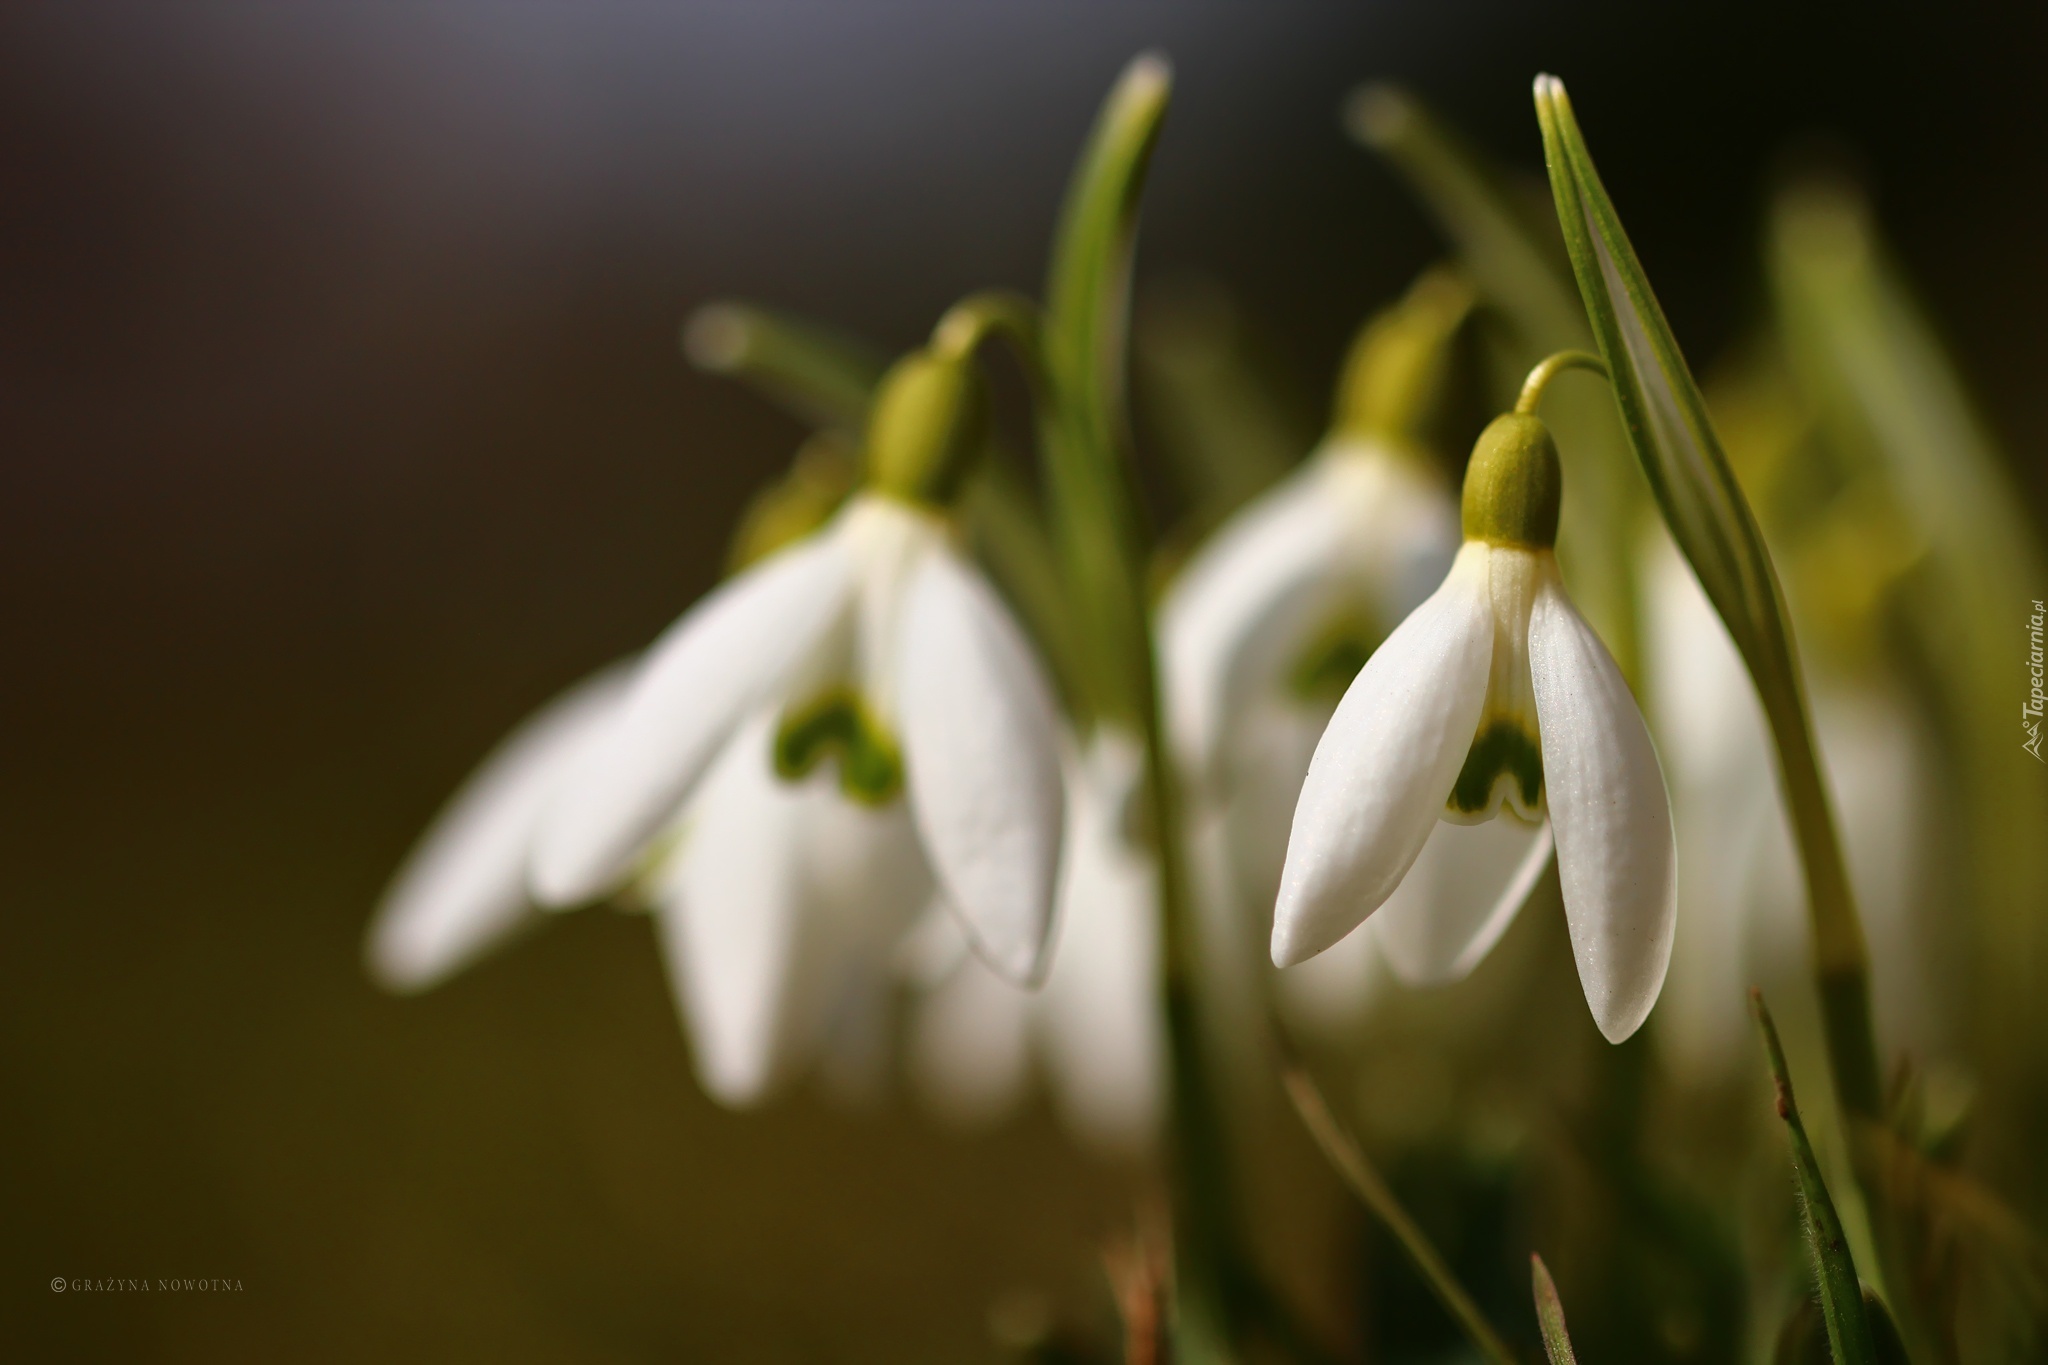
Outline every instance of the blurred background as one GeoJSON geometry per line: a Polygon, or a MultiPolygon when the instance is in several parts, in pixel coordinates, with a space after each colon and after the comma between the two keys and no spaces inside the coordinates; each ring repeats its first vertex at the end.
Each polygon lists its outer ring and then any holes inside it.
{"type": "Polygon", "coordinates": [[[0,12],[0,843],[8,876],[0,917],[1,1313],[17,1359],[972,1360],[993,1355],[992,1332],[1093,1286],[1102,1236],[1130,1222],[1132,1174],[1075,1154],[1042,1114],[982,1137],[951,1136],[893,1105],[851,1115],[800,1095],[753,1116],[722,1113],[697,1092],[644,920],[586,913],[415,1001],[380,996],[360,970],[360,933],[386,878],[445,795],[502,732],[565,683],[644,642],[715,578],[737,510],[790,456],[800,428],[753,396],[682,363],[677,324],[706,298],[739,295],[831,320],[892,350],[912,343],[954,297],[987,284],[1034,289],[1063,180],[1100,96],[1130,54],[1154,46],[1174,59],[1178,92],[1148,196],[1139,299],[1198,280],[1227,289],[1313,432],[1348,332],[1440,250],[1394,176],[1342,135],[1338,101],[1359,79],[1397,77],[1501,161],[1541,169],[1529,78],[1564,75],[1610,188],[1688,352],[1711,357],[1759,312],[1758,214],[1776,166],[1817,146],[1859,170],[1906,271],[1969,375],[2037,518],[2048,497],[2048,110],[2038,82],[2048,9],[1867,6],[1851,28],[1838,7],[1744,4],[490,4],[11,6],[0,12]],[[52,1294],[55,1277],[228,1277],[240,1293],[52,1294]]]}

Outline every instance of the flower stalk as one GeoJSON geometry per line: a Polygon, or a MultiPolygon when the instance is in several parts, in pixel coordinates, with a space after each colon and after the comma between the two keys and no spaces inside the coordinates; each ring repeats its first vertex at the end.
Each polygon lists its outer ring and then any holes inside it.
{"type": "MultiPolygon", "coordinates": [[[[1664,519],[1731,635],[1754,682],[1777,748],[1780,775],[1807,884],[1815,970],[1833,1083],[1842,1110],[1853,1121],[1882,1121],[1882,1086],[1870,1006],[1868,953],[1817,753],[1783,595],[1761,532],[1723,452],[1697,387],[1600,180],[1559,80],[1540,76],[1535,95],[1559,222],[1629,437],[1664,519]]],[[[1867,1196],[1880,1204],[1883,1192],[1869,1173],[1858,1171],[1867,1196]]]]}

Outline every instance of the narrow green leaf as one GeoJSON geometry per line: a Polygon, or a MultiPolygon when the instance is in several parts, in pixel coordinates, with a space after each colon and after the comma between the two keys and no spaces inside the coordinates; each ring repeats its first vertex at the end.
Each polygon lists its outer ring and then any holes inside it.
{"type": "Polygon", "coordinates": [[[1563,1306],[1550,1273],[1540,1255],[1532,1253],[1532,1276],[1537,1316],[1545,1350],[1550,1365],[1577,1365],[1575,1352],[1568,1333],[1563,1306]]]}
{"type": "Polygon", "coordinates": [[[859,436],[865,424],[870,397],[886,366],[885,358],[868,347],[831,329],[754,305],[721,301],[698,308],[683,328],[683,349],[692,363],[707,371],[748,381],[810,423],[859,436]]]}
{"type": "Polygon", "coordinates": [[[1169,101],[1172,75],[1163,57],[1145,53],[1128,64],[1105,103],[1069,187],[1052,253],[1043,322],[1043,355],[1051,392],[1050,417],[1042,433],[1051,521],[1078,618],[1094,714],[1138,722],[1151,703],[1150,639],[1144,608],[1139,537],[1124,411],[1130,261],[1145,175],[1169,101]]]}
{"type": "Polygon", "coordinates": [[[1394,1236],[1420,1276],[1485,1359],[1495,1365],[1515,1365],[1515,1356],[1487,1321],[1478,1306],[1421,1227],[1412,1218],[1361,1149],[1339,1125],[1311,1077],[1298,1066],[1288,1066],[1281,1079],[1305,1127],[1343,1181],[1394,1236]]]}
{"type": "Polygon", "coordinates": [[[1848,1242],[1797,1108],[1788,1067],[1775,1025],[1759,991],[1751,990],[1752,1009],[1762,1036],[1775,1090],[1775,1109],[1787,1128],[1801,1208],[1802,1224],[1818,1285],[1822,1312],[1834,1365],[1877,1365],[1877,1349],[1848,1242]]]}
{"type": "MultiPolygon", "coordinates": [[[[1882,1090],[1870,1007],[1867,951],[1823,778],[1783,597],[1761,531],[1724,455],[1695,382],[1588,153],[1561,82],[1542,75],[1534,91],[1558,216],[1583,300],[1610,371],[1625,430],[1668,527],[1735,642],[1756,687],[1775,742],[1786,801],[1807,882],[1816,968],[1834,1086],[1845,1113],[1873,1120],[1882,1114],[1882,1090]]],[[[1873,1203],[1882,1203],[1873,1178],[1862,1182],[1873,1203]]]]}

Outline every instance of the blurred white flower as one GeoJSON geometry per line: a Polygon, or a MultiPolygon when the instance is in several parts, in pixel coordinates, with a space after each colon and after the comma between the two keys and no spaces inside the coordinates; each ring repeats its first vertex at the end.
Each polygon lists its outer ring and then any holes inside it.
{"type": "Polygon", "coordinates": [[[941,1116],[961,1124],[990,1123],[1011,1112],[1026,1094],[1036,1053],[1057,1112],[1070,1131],[1099,1150],[1126,1153],[1146,1147],[1160,1122],[1166,1084],[1163,1029],[1158,1000],[1159,931],[1155,867],[1150,854],[1132,839],[1133,805],[1138,799],[1144,754],[1134,736],[1105,726],[1069,764],[1066,857],[1061,876],[1056,951],[1044,987],[1032,993],[1003,980],[968,953],[952,917],[936,910],[909,946],[904,966],[918,992],[909,1043],[911,1074],[928,1105],[941,1116]]]}
{"type": "MultiPolygon", "coordinates": [[[[1712,1072],[1749,1059],[1754,1047],[1746,993],[1751,984],[1781,991],[1809,978],[1805,887],[1778,784],[1767,724],[1742,660],[1699,584],[1666,535],[1650,539],[1642,556],[1646,700],[1668,767],[1680,858],[1678,938],[1660,1038],[1680,1064],[1712,1072]]],[[[1835,801],[1839,830],[1872,955],[1873,1000],[1887,1045],[1928,1044],[1930,1022],[1919,929],[1910,916],[1924,866],[1933,766],[1927,739],[1911,706],[1881,683],[1815,676],[1809,689],[1817,743],[1835,801]]]]}
{"type": "Polygon", "coordinates": [[[1467,539],[1443,585],[1387,638],[1352,682],[1318,745],[1297,805],[1275,913],[1271,956],[1285,968],[1340,942],[1376,910],[1375,936],[1395,970],[1422,979],[1452,979],[1468,971],[1497,942],[1541,871],[1553,832],[1570,938],[1588,1004],[1603,1035],[1616,1042],[1635,1032],[1656,1000],[1670,958],[1675,918],[1675,853],[1669,805],[1655,749],[1626,681],[1564,591],[1553,552],[1559,483],[1554,446],[1536,419],[1513,415],[1498,419],[1481,438],[1467,474],[1464,519],[1467,539]],[[1428,895],[1394,896],[1417,874],[1434,883],[1428,895]]]}
{"type": "MultiPolygon", "coordinates": [[[[1160,649],[1170,734],[1198,807],[1199,838],[1220,841],[1216,862],[1228,884],[1223,894],[1258,921],[1260,938],[1279,882],[1294,805],[1316,744],[1343,689],[1386,634],[1440,583],[1458,546],[1456,514],[1449,492],[1419,458],[1378,440],[1344,438],[1331,440],[1291,477],[1247,506],[1204,545],[1173,583],[1159,610],[1160,649]]],[[[1350,950],[1309,972],[1312,981],[1282,978],[1283,996],[1306,989],[1340,1011],[1365,990],[1367,959],[1350,950]]]]}
{"type": "Polygon", "coordinates": [[[638,888],[655,911],[663,955],[700,1081],[709,1096],[733,1108],[757,1104],[825,1058],[828,1072],[856,1091],[872,1090],[886,1061],[886,1039],[874,1035],[896,946],[932,895],[932,881],[903,801],[871,806],[847,800],[823,770],[790,782],[776,774],[773,759],[777,714],[764,709],[745,722],[707,772],[655,869],[638,888]]]}
{"type": "MultiPolygon", "coordinates": [[[[531,884],[544,903],[576,903],[621,885],[699,789],[714,761],[756,714],[778,715],[772,762],[784,778],[801,777],[828,754],[836,755],[841,789],[855,800],[883,806],[902,793],[920,850],[978,952],[1007,977],[1026,982],[1042,974],[1059,857],[1062,805],[1055,711],[1040,664],[994,591],[955,549],[941,516],[893,496],[863,493],[822,529],[737,575],[690,610],[650,648],[627,696],[574,760],[538,829],[531,884]]],[[[727,870],[717,875],[735,884],[770,873],[727,870]]],[[[699,802],[699,823],[720,824],[699,802]]]]}

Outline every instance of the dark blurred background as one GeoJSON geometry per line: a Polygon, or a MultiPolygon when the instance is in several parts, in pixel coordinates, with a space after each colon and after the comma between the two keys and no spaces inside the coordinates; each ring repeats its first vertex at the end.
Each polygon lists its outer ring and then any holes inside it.
{"type": "Polygon", "coordinates": [[[789,456],[800,431],[759,400],[682,364],[676,326],[703,299],[739,295],[805,311],[900,348],[970,288],[1034,285],[1065,173],[1099,97],[1132,52],[1156,46],[1174,58],[1178,91],[1149,196],[1139,285],[1202,276],[1229,289],[1306,402],[1323,392],[1350,328],[1433,256],[1433,233],[1388,172],[1342,137],[1337,102],[1362,77],[1401,78],[1500,159],[1539,169],[1529,78],[1559,72],[1682,341],[1709,358],[1758,314],[1757,215],[1775,164],[1804,145],[1852,162],[2039,509],[2048,420],[2048,106],[2039,83],[2048,9],[1770,4],[424,4],[11,5],[0,11],[0,1085],[0,1321],[14,1360],[968,1360],[990,1355],[988,1316],[1091,1292],[1100,1236],[1130,1220],[1129,1176],[1072,1153],[1041,1114],[993,1136],[948,1136],[896,1106],[850,1115],[801,1096],[749,1117],[718,1112],[695,1090],[645,922],[588,913],[413,1002],[380,997],[359,970],[359,934],[385,878],[449,789],[512,722],[580,673],[642,643],[714,578],[736,509],[789,456]],[[229,1277],[241,1293],[52,1294],[54,1277],[229,1277]]]}

